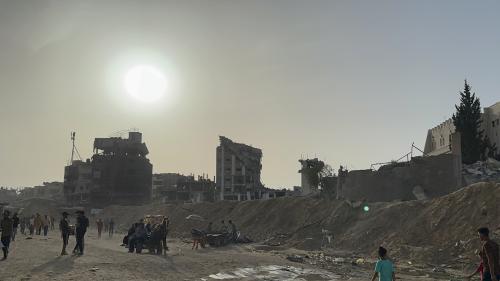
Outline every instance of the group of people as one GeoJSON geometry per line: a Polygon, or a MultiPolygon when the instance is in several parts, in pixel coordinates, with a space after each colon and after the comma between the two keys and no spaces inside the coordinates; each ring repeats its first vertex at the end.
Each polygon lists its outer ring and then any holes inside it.
{"type": "MultiPolygon", "coordinates": [[[[474,275],[479,274],[482,281],[500,281],[500,247],[496,242],[490,239],[490,233],[489,229],[485,227],[481,227],[477,231],[481,244],[481,248],[476,252],[480,259],[480,264],[474,272],[467,276],[470,280],[474,275]]],[[[378,251],[379,259],[376,264],[375,271],[371,280],[375,281],[378,276],[379,281],[392,281],[396,280],[395,272],[393,262],[388,257],[386,248],[380,247],[378,251]]]]}
{"type": "Polygon", "coordinates": [[[160,223],[145,222],[142,218],[139,222],[132,224],[123,240],[123,245],[128,247],[129,254],[134,252],[141,253],[144,246],[147,242],[150,250],[156,251],[156,254],[165,254],[168,250],[167,242],[166,238],[169,231],[170,222],[169,218],[163,218],[162,222],[160,223]]]}
{"type": "MultiPolygon", "coordinates": [[[[32,236],[36,234],[37,235],[43,235],[47,237],[49,230],[55,230],[55,218],[51,216],[47,215],[42,215],[37,213],[29,217],[23,217],[21,218],[17,217],[17,214],[14,214],[13,218],[15,221],[16,227],[14,228],[20,227],[20,232],[24,235],[28,235],[32,236]]],[[[13,237],[15,240],[15,233],[13,237]]]]}
{"type": "Polygon", "coordinates": [[[212,234],[222,234],[227,237],[229,242],[234,242],[234,243],[238,242],[238,237],[239,237],[236,225],[230,219],[227,225],[222,219],[221,224],[218,228],[214,228],[213,222],[209,222],[207,227],[205,231],[194,229],[192,231],[192,238],[193,240],[192,249],[198,249],[200,245],[204,249],[205,245],[207,235],[212,234]]]}
{"type": "Polygon", "coordinates": [[[18,229],[20,229],[21,234],[33,236],[34,234],[41,235],[43,230],[43,235],[47,236],[49,228],[54,229],[54,218],[50,216],[46,215],[43,216],[38,213],[29,217],[25,217],[19,218],[18,214],[14,213],[11,218],[9,210],[4,210],[2,218],[0,222],[1,240],[0,238],[3,255],[3,260],[7,259],[9,251],[11,241],[15,241],[18,229]],[[28,230],[29,232],[25,231],[28,230]]]}
{"type": "Polygon", "coordinates": [[[103,222],[103,220],[99,218],[96,222],[97,229],[98,233],[98,238],[100,239],[102,234],[103,228],[105,233],[106,231],[111,239],[113,237],[115,224],[113,219],[105,219],[103,222]]]}
{"type": "MultiPolygon", "coordinates": [[[[89,220],[85,215],[84,211],[78,210],[80,211],[76,211],[77,216],[76,221],[74,232],[76,239],[76,244],[73,250],[73,254],[80,255],[84,255],[84,240],[85,234],[89,226],[89,220]]],[[[61,255],[67,255],[66,248],[69,241],[69,237],[72,233],[68,216],[69,216],[69,213],[63,211],[62,217],[59,224],[59,228],[62,236],[63,244],[61,255]]]]}
{"type": "Polygon", "coordinates": [[[230,220],[228,221],[228,225],[226,225],[224,220],[221,221],[221,225],[218,232],[213,226],[213,222],[209,222],[206,231],[207,234],[214,233],[231,234],[232,240],[236,241],[238,237],[238,232],[235,224],[230,220]]]}

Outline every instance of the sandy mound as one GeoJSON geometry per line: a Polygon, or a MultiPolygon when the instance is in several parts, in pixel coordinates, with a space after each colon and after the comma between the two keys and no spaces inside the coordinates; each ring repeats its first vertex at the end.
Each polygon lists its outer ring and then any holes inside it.
{"type": "Polygon", "coordinates": [[[220,227],[220,220],[232,219],[243,233],[256,241],[265,242],[275,246],[281,244],[310,250],[321,248],[323,237],[322,230],[326,229],[334,234],[332,248],[371,254],[379,245],[386,245],[394,256],[437,262],[446,262],[473,258],[473,251],[479,246],[475,230],[481,226],[487,226],[496,232],[500,223],[499,211],[500,184],[490,183],[478,183],[443,197],[426,201],[414,201],[390,203],[378,203],[370,204],[370,212],[365,212],[360,208],[354,208],[342,201],[333,201],[309,197],[295,198],[282,198],[264,201],[230,202],[167,205],[163,204],[130,207],[112,206],[103,211],[102,218],[114,218],[119,229],[123,231],[145,214],[164,214],[170,217],[172,224],[172,237],[189,237],[191,228],[205,228],[209,220],[213,221],[215,227],[220,227]],[[186,217],[192,214],[202,215],[207,222],[187,221],[186,217]]]}

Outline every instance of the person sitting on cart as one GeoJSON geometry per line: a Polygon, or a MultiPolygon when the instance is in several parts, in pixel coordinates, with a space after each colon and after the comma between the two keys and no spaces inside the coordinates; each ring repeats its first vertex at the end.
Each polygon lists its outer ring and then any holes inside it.
{"type": "Polygon", "coordinates": [[[221,222],[222,226],[221,227],[221,233],[229,233],[229,231],[228,227],[225,223],[223,219],[221,222]]]}
{"type": "Polygon", "coordinates": [[[208,226],[207,227],[206,233],[208,234],[213,233],[213,222],[209,222],[208,226]]]}
{"type": "Polygon", "coordinates": [[[237,231],[236,225],[231,221],[233,220],[229,220],[229,224],[231,228],[231,234],[233,242],[235,242],[236,244],[238,236],[237,231]]]}

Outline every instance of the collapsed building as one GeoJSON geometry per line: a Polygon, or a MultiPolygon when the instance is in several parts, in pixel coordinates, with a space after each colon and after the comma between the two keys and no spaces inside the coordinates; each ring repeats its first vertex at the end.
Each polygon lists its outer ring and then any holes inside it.
{"type": "Polygon", "coordinates": [[[265,192],[265,188],[261,182],[261,175],[262,163],[261,165],[262,154],[262,150],[248,145],[234,142],[228,138],[220,136],[220,144],[216,150],[216,183],[219,200],[236,200],[238,201],[262,199],[265,192]]]}
{"type": "Polygon", "coordinates": [[[65,167],[65,174],[64,193],[68,202],[74,204],[89,204],[95,206],[103,206],[111,204],[142,204],[151,201],[152,175],[152,165],[146,156],[149,152],[145,143],[142,142],[142,134],[138,132],[129,132],[128,140],[120,137],[100,138],[95,138],[93,147],[94,153],[91,159],[85,162],[79,161],[73,161],[70,166],[65,167]]]}
{"type": "Polygon", "coordinates": [[[166,203],[169,202],[190,202],[194,203],[205,202],[213,202],[215,199],[215,182],[204,176],[198,176],[196,180],[194,175],[187,176],[176,173],[162,173],[153,175],[153,200],[158,200],[166,203]]]}
{"type": "Polygon", "coordinates": [[[301,165],[301,169],[298,171],[301,175],[301,186],[297,189],[300,196],[301,195],[306,195],[318,193],[320,192],[324,195],[326,195],[330,198],[334,198],[336,193],[337,177],[333,173],[330,166],[317,158],[312,159],[300,159],[299,162],[301,165]]]}

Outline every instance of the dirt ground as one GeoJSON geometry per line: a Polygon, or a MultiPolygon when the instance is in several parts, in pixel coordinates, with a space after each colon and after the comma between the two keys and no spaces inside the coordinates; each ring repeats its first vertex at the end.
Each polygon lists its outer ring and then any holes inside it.
{"type": "MultiPolygon", "coordinates": [[[[86,237],[85,256],[59,256],[61,248],[61,241],[56,230],[49,233],[48,237],[36,236],[31,240],[20,234],[12,244],[9,258],[5,261],[0,262],[0,280],[76,280],[80,281],[87,280],[218,280],[334,280],[369,280],[374,260],[367,261],[362,265],[353,265],[349,262],[332,263],[328,267],[316,265],[312,262],[300,263],[288,261],[286,257],[292,254],[308,255],[307,253],[292,249],[275,250],[262,248],[255,244],[233,245],[221,248],[208,248],[197,250],[191,250],[191,245],[178,239],[170,240],[170,251],[165,257],[147,254],[129,254],[125,248],[120,246],[122,235],[118,234],[112,239],[105,237],[98,241],[94,230],[90,230],[86,237]]],[[[451,276],[458,276],[462,273],[434,273],[431,269],[416,265],[399,266],[401,280],[463,280],[451,276]]],[[[70,237],[69,251],[75,246],[74,237],[70,237]]]]}

